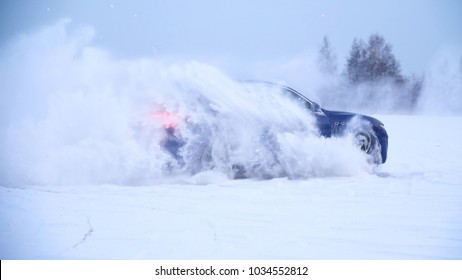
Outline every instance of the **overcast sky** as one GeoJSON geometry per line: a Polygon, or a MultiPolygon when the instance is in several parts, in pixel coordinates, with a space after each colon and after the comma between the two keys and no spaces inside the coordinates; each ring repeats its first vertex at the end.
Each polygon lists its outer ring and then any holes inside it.
{"type": "Polygon", "coordinates": [[[373,1],[345,0],[231,0],[227,1],[209,0],[132,0],[128,1],[112,0],[93,1],[89,0],[71,1],[49,0],[0,0],[0,40],[2,44],[18,35],[31,32],[46,24],[53,24],[62,18],[71,18],[73,25],[93,25],[97,33],[94,43],[102,46],[117,55],[133,57],[146,56],[168,56],[199,60],[227,60],[244,66],[250,62],[290,59],[304,54],[317,52],[323,36],[327,35],[337,53],[342,68],[354,37],[366,40],[371,33],[380,33],[393,47],[393,52],[400,62],[404,73],[423,72],[427,64],[438,50],[446,48],[456,49],[462,56],[462,0],[385,0],[373,1]]]}

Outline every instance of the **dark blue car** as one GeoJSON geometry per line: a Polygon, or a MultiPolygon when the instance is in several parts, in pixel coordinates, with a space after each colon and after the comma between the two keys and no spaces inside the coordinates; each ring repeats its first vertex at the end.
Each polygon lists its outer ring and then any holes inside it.
{"type": "MultiPolygon", "coordinates": [[[[322,108],[316,103],[312,101],[297,91],[287,86],[265,82],[247,82],[245,83],[256,84],[264,88],[268,88],[268,91],[276,91],[288,96],[296,102],[301,102],[302,107],[310,114],[315,117],[317,126],[319,133],[322,137],[342,136],[349,133],[354,135],[355,142],[358,148],[368,154],[371,162],[375,164],[382,164],[386,162],[387,158],[388,136],[383,123],[376,119],[371,117],[354,113],[327,110],[322,108]],[[351,125],[353,121],[361,125],[351,125]]],[[[183,161],[181,153],[181,149],[185,142],[175,124],[180,117],[167,113],[163,113],[156,116],[165,120],[166,139],[161,144],[172,156],[181,165],[183,161]]],[[[245,171],[238,163],[233,166],[237,177],[245,177],[245,171]]]]}
{"type": "Polygon", "coordinates": [[[291,95],[296,100],[303,103],[307,110],[315,116],[316,120],[317,126],[322,136],[326,137],[337,136],[341,136],[346,133],[353,131],[348,131],[348,125],[353,118],[356,118],[363,121],[364,125],[355,128],[354,134],[357,146],[363,151],[372,156],[373,163],[382,164],[386,162],[388,145],[388,135],[382,122],[372,117],[348,112],[332,111],[321,108],[318,104],[310,100],[297,91],[289,87],[281,85],[274,85],[282,88],[281,89],[286,93],[291,95]]]}

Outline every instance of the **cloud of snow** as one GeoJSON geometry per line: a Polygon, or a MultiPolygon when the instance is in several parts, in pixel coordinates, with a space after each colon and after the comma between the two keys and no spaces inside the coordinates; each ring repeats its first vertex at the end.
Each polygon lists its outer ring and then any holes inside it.
{"type": "Polygon", "coordinates": [[[371,168],[363,154],[356,149],[350,137],[325,139],[319,136],[314,124],[314,118],[294,102],[264,85],[250,85],[237,82],[213,66],[197,62],[170,64],[158,59],[115,59],[108,51],[91,46],[96,31],[90,27],[73,28],[70,20],[63,20],[57,24],[43,28],[34,34],[24,36],[9,44],[1,51],[0,80],[1,93],[0,160],[0,185],[51,184],[150,184],[175,176],[193,176],[191,181],[204,182],[214,178],[232,178],[244,169],[246,176],[257,178],[272,178],[277,177],[304,178],[316,176],[346,176],[370,172],[371,168]],[[167,134],[163,116],[175,125],[185,143],[177,150],[182,159],[176,158],[163,147],[167,134]]]}
{"type": "Polygon", "coordinates": [[[445,49],[436,54],[435,57],[425,73],[425,85],[418,106],[419,111],[423,113],[434,114],[442,114],[446,115],[455,114],[462,114],[462,53],[458,53],[453,49],[445,49]]]}

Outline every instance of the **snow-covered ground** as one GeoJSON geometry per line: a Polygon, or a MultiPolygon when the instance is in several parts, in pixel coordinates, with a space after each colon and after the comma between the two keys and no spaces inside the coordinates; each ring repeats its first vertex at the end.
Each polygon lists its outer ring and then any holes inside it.
{"type": "Polygon", "coordinates": [[[109,184],[67,185],[49,185],[14,187],[0,187],[0,259],[462,259],[462,152],[461,137],[462,117],[430,116],[380,115],[376,117],[384,121],[390,137],[388,163],[370,173],[366,170],[345,176],[327,174],[299,179],[278,178],[269,180],[252,179],[229,180],[223,174],[208,172],[149,185],[135,186],[109,184]]]}

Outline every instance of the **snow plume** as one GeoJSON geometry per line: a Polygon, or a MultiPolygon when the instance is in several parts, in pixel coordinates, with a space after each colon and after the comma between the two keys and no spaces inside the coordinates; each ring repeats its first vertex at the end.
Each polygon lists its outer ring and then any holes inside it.
{"type": "Polygon", "coordinates": [[[462,114],[462,53],[457,53],[457,51],[451,49],[447,49],[438,53],[425,74],[425,85],[419,104],[419,108],[420,112],[432,114],[462,114]]]}
{"type": "Polygon", "coordinates": [[[394,82],[386,79],[372,83],[361,83],[357,85],[351,85],[338,77],[333,77],[330,82],[327,82],[318,88],[318,94],[320,101],[325,107],[339,110],[360,111],[368,114],[387,113],[409,113],[413,111],[414,106],[411,98],[409,94],[409,85],[398,85],[394,82]]]}
{"type": "Polygon", "coordinates": [[[318,102],[323,108],[334,110],[359,112],[367,114],[388,113],[408,113],[412,112],[414,106],[411,94],[414,81],[411,76],[405,83],[399,84],[389,79],[383,79],[372,83],[367,82],[355,84],[350,84],[343,73],[323,73],[320,68],[316,60],[316,56],[306,54],[287,61],[280,61],[264,64],[257,69],[260,77],[270,77],[276,80],[284,80],[295,87],[312,100],[318,102]]]}
{"type": "Polygon", "coordinates": [[[321,105],[326,108],[362,112],[370,114],[382,113],[429,114],[458,115],[462,113],[462,53],[452,49],[445,49],[437,53],[427,69],[422,75],[405,76],[403,81],[398,83],[392,80],[386,79],[374,82],[367,82],[351,85],[341,74],[331,75],[321,75],[316,76],[318,84],[314,88],[321,105]]]}
{"type": "Polygon", "coordinates": [[[52,184],[61,185],[90,184],[150,184],[176,176],[195,176],[196,181],[207,182],[207,178],[234,178],[237,172],[253,178],[271,178],[276,177],[305,178],[315,176],[345,176],[370,172],[370,167],[349,137],[325,139],[319,136],[312,117],[296,104],[267,86],[237,83],[214,67],[200,63],[168,64],[152,59],[123,60],[114,58],[107,52],[90,45],[95,33],[91,27],[72,28],[70,21],[65,20],[57,24],[45,28],[32,35],[21,37],[4,48],[1,54],[1,72],[0,181],[2,185],[52,184]],[[168,134],[165,125],[174,125],[184,141],[178,151],[179,158],[174,156],[162,146],[168,134]],[[161,119],[165,116],[169,123],[161,119]],[[270,95],[275,98],[264,98],[270,95]]]}

